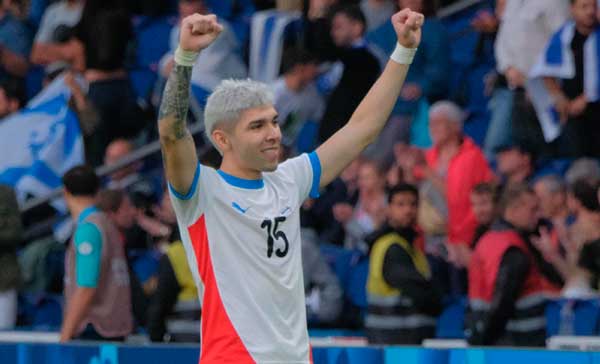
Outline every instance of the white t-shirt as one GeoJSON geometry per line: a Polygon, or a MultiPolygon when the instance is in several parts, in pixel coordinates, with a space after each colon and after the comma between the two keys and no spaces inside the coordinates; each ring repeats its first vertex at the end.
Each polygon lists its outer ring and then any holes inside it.
{"type": "Polygon", "coordinates": [[[79,2],[74,4],[68,4],[67,1],[61,1],[48,6],[42,17],[38,31],[35,37],[35,42],[46,43],[54,43],[55,41],[53,37],[56,28],[62,25],[70,27],[74,27],[80,20],[83,8],[83,2],[79,2]]]}
{"type": "Polygon", "coordinates": [[[301,252],[300,227],[300,207],[306,197],[317,197],[320,177],[320,164],[317,154],[304,154],[280,164],[275,172],[264,173],[261,180],[244,180],[206,166],[199,166],[189,193],[184,196],[170,188],[174,208],[191,269],[197,283],[202,304],[201,363],[311,363],[311,358],[307,330],[301,252]]]}

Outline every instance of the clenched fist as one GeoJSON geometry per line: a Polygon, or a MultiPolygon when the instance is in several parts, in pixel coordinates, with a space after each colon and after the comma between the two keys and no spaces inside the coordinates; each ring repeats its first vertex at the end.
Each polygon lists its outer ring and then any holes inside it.
{"type": "Polygon", "coordinates": [[[179,43],[180,48],[185,51],[198,52],[213,43],[214,41],[223,30],[223,26],[219,24],[215,15],[207,15],[193,14],[183,19],[181,25],[179,43]]]}
{"type": "Polygon", "coordinates": [[[424,22],[424,16],[420,13],[412,11],[406,7],[392,16],[391,21],[397,35],[399,44],[407,48],[417,48],[421,40],[421,28],[424,22]]]}

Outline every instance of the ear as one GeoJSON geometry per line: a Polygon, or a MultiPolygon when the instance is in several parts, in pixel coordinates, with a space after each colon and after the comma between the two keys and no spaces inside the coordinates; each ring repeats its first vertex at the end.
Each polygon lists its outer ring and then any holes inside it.
{"type": "Polygon", "coordinates": [[[211,136],[218,148],[222,153],[226,151],[231,149],[231,142],[230,135],[226,132],[220,129],[216,129],[212,132],[211,136]]]}

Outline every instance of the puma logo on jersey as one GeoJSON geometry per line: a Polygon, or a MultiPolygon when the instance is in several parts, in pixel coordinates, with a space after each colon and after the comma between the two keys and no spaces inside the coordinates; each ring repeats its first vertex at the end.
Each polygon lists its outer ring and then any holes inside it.
{"type": "Polygon", "coordinates": [[[240,206],[240,205],[235,202],[232,202],[232,207],[237,210],[243,214],[245,214],[250,207],[248,207],[245,209],[240,206]]]}

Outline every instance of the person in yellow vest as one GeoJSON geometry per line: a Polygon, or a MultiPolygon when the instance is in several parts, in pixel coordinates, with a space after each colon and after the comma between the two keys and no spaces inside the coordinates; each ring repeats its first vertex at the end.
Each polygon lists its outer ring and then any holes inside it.
{"type": "Polygon", "coordinates": [[[441,293],[432,280],[431,271],[423,247],[423,237],[416,225],[418,206],[418,191],[413,185],[401,184],[392,188],[388,198],[389,202],[386,222],[382,228],[371,235],[368,240],[370,244],[370,264],[367,285],[368,310],[365,319],[365,327],[368,340],[370,344],[401,345],[420,344],[424,339],[435,337],[436,318],[442,310],[441,293]]]}
{"type": "Polygon", "coordinates": [[[169,224],[172,228],[171,241],[159,263],[158,284],[149,308],[147,325],[150,339],[156,342],[164,341],[169,342],[200,342],[200,327],[201,307],[195,281],[191,272],[183,244],[179,238],[179,234],[173,209],[169,199],[169,194],[165,193],[156,216],[164,223],[169,224]]]}

